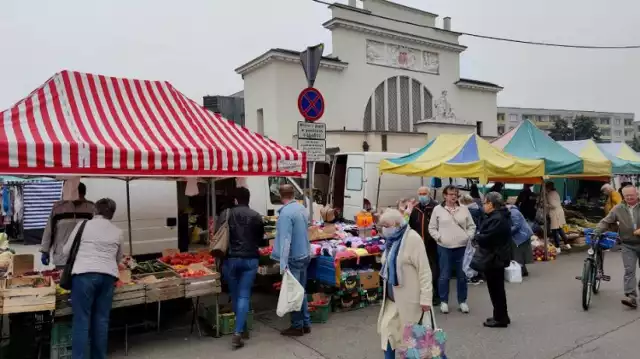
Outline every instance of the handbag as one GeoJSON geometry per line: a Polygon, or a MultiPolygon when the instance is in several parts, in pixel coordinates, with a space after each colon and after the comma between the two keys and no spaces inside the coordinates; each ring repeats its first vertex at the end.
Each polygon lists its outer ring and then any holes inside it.
{"type": "Polygon", "coordinates": [[[210,250],[213,255],[218,258],[227,256],[229,245],[229,237],[230,233],[229,226],[229,220],[231,209],[226,210],[226,219],[220,227],[215,233],[213,237],[213,241],[211,243],[210,250]]]}
{"type": "Polygon", "coordinates": [[[60,278],[60,288],[67,290],[71,290],[72,284],[72,271],[77,255],[80,245],[81,239],[87,220],[84,220],[80,225],[73,240],[73,241],[68,258],[60,278]]]}
{"type": "Polygon", "coordinates": [[[403,347],[398,350],[401,358],[406,359],[446,359],[445,346],[447,340],[447,336],[445,332],[437,326],[433,309],[429,311],[431,320],[431,326],[423,326],[424,311],[417,324],[409,324],[404,327],[403,334],[403,347]]]}
{"type": "Polygon", "coordinates": [[[489,267],[494,261],[495,253],[485,248],[478,246],[469,264],[469,267],[474,270],[481,273],[486,271],[489,267]]]}

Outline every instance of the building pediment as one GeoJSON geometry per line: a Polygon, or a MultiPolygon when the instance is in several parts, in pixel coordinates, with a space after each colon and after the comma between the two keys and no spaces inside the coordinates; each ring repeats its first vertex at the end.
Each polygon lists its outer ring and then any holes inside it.
{"type": "Polygon", "coordinates": [[[433,39],[399,31],[384,28],[369,24],[362,23],[347,19],[335,17],[323,24],[324,27],[330,30],[338,28],[342,28],[363,33],[369,35],[373,35],[378,36],[396,41],[403,41],[433,48],[446,50],[459,53],[463,52],[467,47],[456,43],[433,39]]]}

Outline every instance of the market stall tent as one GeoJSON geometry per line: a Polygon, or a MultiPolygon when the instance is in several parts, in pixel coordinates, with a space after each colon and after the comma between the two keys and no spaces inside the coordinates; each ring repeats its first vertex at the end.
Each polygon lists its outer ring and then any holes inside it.
{"type": "Polygon", "coordinates": [[[618,166],[622,165],[622,161],[616,160],[610,160],[592,139],[588,140],[566,141],[558,141],[557,143],[582,159],[585,173],[606,174],[612,174],[613,165],[618,166]]]}
{"type": "Polygon", "coordinates": [[[614,162],[614,174],[640,174],[640,155],[634,151],[630,146],[625,143],[602,143],[597,145],[602,151],[606,155],[614,162]]]}
{"type": "Polygon", "coordinates": [[[523,158],[544,160],[545,175],[584,175],[584,169],[583,160],[560,145],[532,123],[527,120],[521,123],[516,127],[492,142],[492,145],[506,153],[523,158]]]}
{"type": "Polygon", "coordinates": [[[416,152],[396,158],[387,159],[380,162],[380,172],[385,173],[390,173],[413,176],[432,177],[450,177],[477,178],[483,183],[496,178],[541,178],[544,174],[544,162],[540,160],[526,160],[505,153],[497,149],[476,134],[444,134],[436,137],[416,152]]]}
{"type": "Polygon", "coordinates": [[[306,172],[305,154],[291,147],[281,145],[219,116],[205,109],[185,96],[166,81],[153,81],[119,78],[62,70],[14,106],[0,113],[0,174],[45,176],[54,175],[106,176],[125,178],[140,177],[186,177],[273,176],[300,176],[306,172]]]}

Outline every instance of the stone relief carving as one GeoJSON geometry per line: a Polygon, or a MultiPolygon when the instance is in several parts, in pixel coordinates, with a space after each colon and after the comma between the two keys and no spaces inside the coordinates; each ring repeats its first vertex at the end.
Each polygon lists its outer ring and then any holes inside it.
{"type": "Polygon", "coordinates": [[[459,120],[456,116],[447,98],[447,91],[443,90],[440,97],[436,100],[434,104],[435,110],[435,116],[430,120],[437,122],[444,122],[458,124],[467,124],[467,122],[463,120],[459,120]]]}
{"type": "Polygon", "coordinates": [[[385,66],[435,74],[439,74],[439,57],[438,53],[426,51],[399,45],[371,40],[367,40],[366,53],[366,59],[367,63],[375,65],[385,66]]]}

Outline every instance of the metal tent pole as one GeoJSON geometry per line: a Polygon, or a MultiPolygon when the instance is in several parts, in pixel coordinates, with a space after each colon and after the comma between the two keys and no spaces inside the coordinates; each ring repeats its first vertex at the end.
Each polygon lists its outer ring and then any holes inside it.
{"type": "Polygon", "coordinates": [[[548,215],[547,204],[546,184],[543,179],[543,181],[541,191],[543,198],[542,197],[543,203],[543,207],[544,227],[543,234],[544,232],[544,257],[545,261],[548,261],[548,232],[547,234],[548,229],[547,216],[548,215]]]}
{"type": "Polygon", "coordinates": [[[376,203],[375,208],[377,213],[379,209],[379,199],[380,191],[381,179],[383,174],[381,173],[379,174],[378,185],[376,197],[376,203]]]}
{"type": "Polygon", "coordinates": [[[129,239],[129,255],[133,257],[132,238],[132,225],[131,214],[130,193],[130,179],[126,179],[126,194],[127,216],[128,233],[129,239]]]}

